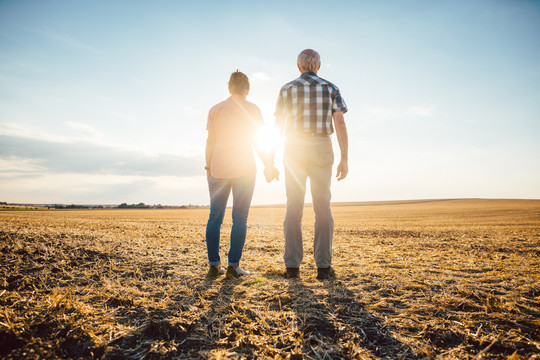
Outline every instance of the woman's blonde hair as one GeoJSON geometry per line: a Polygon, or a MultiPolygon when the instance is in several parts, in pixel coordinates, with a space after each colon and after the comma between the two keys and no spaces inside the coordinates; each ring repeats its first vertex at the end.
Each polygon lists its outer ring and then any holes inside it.
{"type": "Polygon", "coordinates": [[[245,93],[249,91],[250,85],[248,77],[243,73],[237,70],[237,71],[232,73],[229,80],[228,87],[231,94],[240,95],[245,95],[245,93]]]}

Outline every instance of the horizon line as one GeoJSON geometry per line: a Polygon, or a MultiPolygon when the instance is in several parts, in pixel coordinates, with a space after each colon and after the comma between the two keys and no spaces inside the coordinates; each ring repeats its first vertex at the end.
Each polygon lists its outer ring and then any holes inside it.
{"type": "MultiPolygon", "coordinates": [[[[331,202],[331,205],[336,206],[374,205],[379,204],[401,204],[416,203],[435,202],[473,200],[514,200],[531,201],[540,200],[540,198],[516,198],[510,197],[506,198],[502,197],[498,198],[468,197],[462,198],[434,198],[412,199],[377,200],[365,200],[339,201],[331,202]]],[[[120,205],[126,202],[118,203],[43,203],[21,202],[2,202],[0,205],[7,206],[7,205],[24,206],[88,206],[90,207],[105,206],[111,207],[120,205]]],[[[178,207],[186,206],[191,207],[209,207],[209,204],[179,204],[175,205],[165,204],[150,204],[142,203],[147,206],[178,207]]],[[[285,207],[287,203],[273,203],[271,204],[253,204],[249,207],[285,207]]],[[[312,206],[313,202],[307,202],[303,205],[312,206]]],[[[134,203],[131,205],[137,205],[141,203],[134,203]]]]}

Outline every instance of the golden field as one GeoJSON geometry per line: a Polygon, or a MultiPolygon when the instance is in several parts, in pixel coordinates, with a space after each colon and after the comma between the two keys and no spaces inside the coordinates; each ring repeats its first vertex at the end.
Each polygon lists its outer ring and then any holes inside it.
{"type": "MultiPolygon", "coordinates": [[[[335,221],[334,262],[337,280],[318,282],[312,254],[313,210],[307,206],[304,214],[305,256],[300,279],[284,280],[282,224],[284,207],[253,207],[250,214],[247,240],[241,265],[253,274],[238,280],[206,280],[205,229],[209,209],[155,210],[78,210],[0,211],[0,357],[29,359],[46,358],[160,359],[179,358],[280,359],[540,359],[540,200],[477,200],[471,199],[338,204],[333,207],[335,221]]],[[[226,260],[231,217],[229,209],[222,230],[222,260],[226,260]]]]}

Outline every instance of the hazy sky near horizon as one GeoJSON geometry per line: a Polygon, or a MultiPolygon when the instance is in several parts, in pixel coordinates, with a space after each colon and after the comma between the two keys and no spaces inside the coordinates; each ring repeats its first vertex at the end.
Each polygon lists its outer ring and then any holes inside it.
{"type": "MultiPolygon", "coordinates": [[[[274,1],[156,1],[0,0],[0,202],[85,203],[209,204],[204,168],[205,126],[209,108],[227,97],[228,75],[238,68],[250,77],[252,89],[248,99],[261,107],[266,123],[273,123],[273,111],[280,86],[297,77],[296,56],[304,48],[314,48],[321,54],[322,66],[319,75],[337,84],[349,108],[346,118],[350,142],[349,178],[332,184],[333,201],[347,201],[474,197],[505,198],[540,198],[540,2],[536,1],[274,1]]],[[[285,203],[284,182],[264,183],[261,163],[253,203],[285,203]]],[[[278,155],[277,168],[283,169],[278,155]]]]}

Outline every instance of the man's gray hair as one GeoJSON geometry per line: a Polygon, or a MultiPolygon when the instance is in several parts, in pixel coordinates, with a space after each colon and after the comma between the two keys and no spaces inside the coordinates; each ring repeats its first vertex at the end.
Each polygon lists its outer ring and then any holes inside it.
{"type": "Polygon", "coordinates": [[[317,71],[319,68],[321,63],[319,54],[317,51],[310,49],[306,49],[299,54],[297,59],[297,63],[301,70],[306,71],[317,71]]]}

